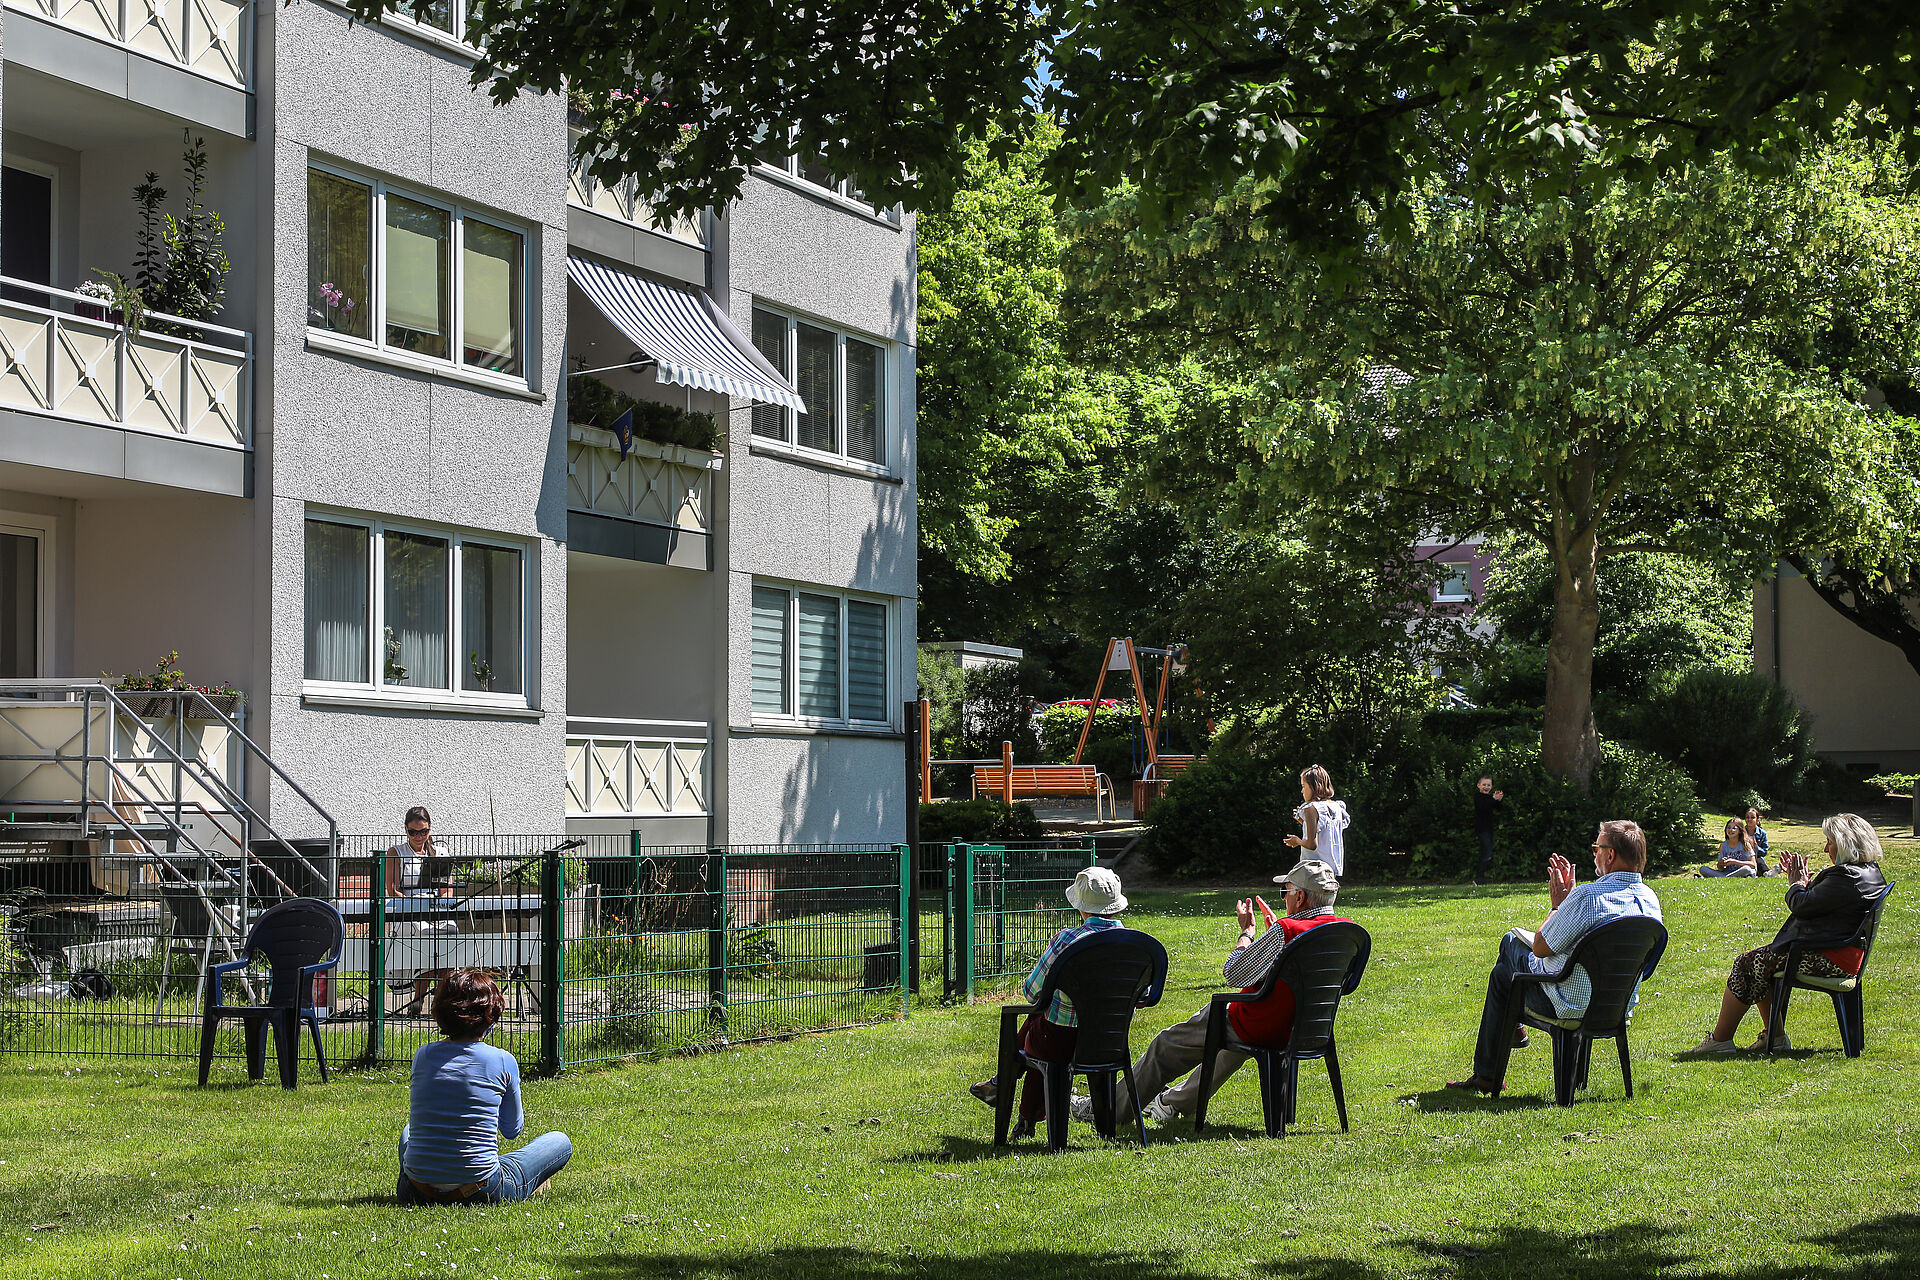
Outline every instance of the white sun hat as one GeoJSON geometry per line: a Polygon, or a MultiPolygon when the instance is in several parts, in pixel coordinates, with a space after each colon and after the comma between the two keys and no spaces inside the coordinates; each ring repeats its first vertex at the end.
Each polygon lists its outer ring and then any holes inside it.
{"type": "Polygon", "coordinates": [[[1113,871],[1097,866],[1082,869],[1064,893],[1068,901],[1076,910],[1094,915],[1110,916],[1119,914],[1127,908],[1128,901],[1122,890],[1120,879],[1113,871]]]}

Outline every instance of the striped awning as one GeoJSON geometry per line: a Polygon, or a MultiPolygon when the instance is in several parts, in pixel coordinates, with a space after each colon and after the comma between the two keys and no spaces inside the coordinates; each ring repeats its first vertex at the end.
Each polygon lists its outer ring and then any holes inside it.
{"type": "Polygon", "coordinates": [[[759,353],[706,294],[665,285],[571,254],[567,261],[569,276],[611,323],[655,363],[656,380],[760,402],[788,406],[806,414],[806,405],[788,380],[759,353]]]}

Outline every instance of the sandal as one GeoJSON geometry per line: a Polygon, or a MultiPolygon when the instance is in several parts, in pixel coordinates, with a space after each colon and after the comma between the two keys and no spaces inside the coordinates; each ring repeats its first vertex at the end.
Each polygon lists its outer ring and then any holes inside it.
{"type": "Polygon", "coordinates": [[[1471,1076],[1464,1080],[1446,1082],[1445,1088],[1482,1093],[1496,1098],[1502,1091],[1503,1084],[1486,1082],[1475,1076],[1471,1076]]]}
{"type": "Polygon", "coordinates": [[[997,1101],[997,1079],[993,1077],[970,1085],[968,1092],[977,1099],[989,1107],[995,1106],[997,1101]]]}

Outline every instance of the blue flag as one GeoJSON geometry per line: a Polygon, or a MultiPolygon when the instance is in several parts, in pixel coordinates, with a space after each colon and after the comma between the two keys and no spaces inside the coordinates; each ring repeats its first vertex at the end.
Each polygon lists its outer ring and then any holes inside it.
{"type": "Polygon", "coordinates": [[[630,407],[616,418],[610,428],[619,441],[621,463],[627,457],[634,439],[633,412],[630,407]]]}

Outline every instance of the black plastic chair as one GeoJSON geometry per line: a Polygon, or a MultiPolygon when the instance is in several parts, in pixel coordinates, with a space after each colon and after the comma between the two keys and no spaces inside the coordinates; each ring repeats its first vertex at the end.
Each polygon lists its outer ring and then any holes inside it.
{"type": "Polygon", "coordinates": [[[1662,922],[1650,916],[1635,915],[1600,925],[1580,939],[1569,954],[1568,963],[1558,975],[1521,974],[1514,977],[1511,998],[1516,1021],[1549,1032],[1552,1039],[1555,1100],[1558,1106],[1571,1106],[1576,1092],[1587,1087],[1592,1045],[1596,1039],[1614,1039],[1616,1044],[1627,1099],[1634,1096],[1629,1054],[1628,1025],[1633,997],[1640,982],[1652,976],[1668,942],[1668,934],[1662,922]],[[1525,985],[1543,986],[1563,981],[1576,965],[1588,974],[1591,992],[1585,1012],[1578,1018],[1563,1019],[1537,1014],[1525,1008],[1523,998],[1525,985]]]}
{"type": "Polygon", "coordinates": [[[1361,925],[1348,921],[1329,921],[1293,938],[1256,992],[1221,992],[1213,995],[1200,1070],[1199,1097],[1195,1113],[1195,1132],[1205,1129],[1216,1055],[1223,1049],[1255,1058],[1260,1076],[1265,1127],[1268,1137],[1283,1137],[1287,1126],[1295,1122],[1300,1061],[1324,1058],[1342,1131],[1348,1131],[1348,1121],[1333,1029],[1340,999],[1357,987],[1370,957],[1371,937],[1361,925]],[[1232,1035],[1227,1019],[1227,1005],[1267,1000],[1282,981],[1293,991],[1295,1012],[1291,1035],[1283,1046],[1245,1044],[1232,1035]]]}
{"type": "Polygon", "coordinates": [[[1831,997],[1846,1057],[1857,1058],[1864,1051],[1865,1035],[1861,986],[1883,908],[1893,886],[1890,882],[1878,893],[1868,907],[1858,930],[1851,936],[1831,940],[1790,942],[1785,962],[1774,980],[1771,1026],[1768,1037],[1768,1055],[1773,1055],[1774,1045],[1783,1032],[1791,990],[1798,988],[1821,991],[1831,997]],[[1808,953],[1857,946],[1863,951],[1859,973],[1845,978],[1826,978],[1799,972],[1802,957],[1808,953]]]}
{"type": "Polygon", "coordinates": [[[999,1044],[994,1145],[1006,1145],[1017,1084],[1025,1066],[1040,1070],[1046,1099],[1049,1150],[1060,1150],[1066,1146],[1072,1078],[1077,1075],[1087,1076],[1097,1132],[1107,1138],[1115,1137],[1116,1084],[1121,1077],[1128,1082],[1142,1145],[1147,1141],[1140,1100],[1134,1088],[1128,1033],[1134,1010],[1157,1005],[1165,986],[1169,958],[1160,941],[1143,932],[1125,928],[1099,931],[1074,941],[1058,956],[1033,1004],[1003,1006],[999,1044]],[[1051,1007],[1055,993],[1065,994],[1073,1006],[1079,1030],[1071,1064],[1046,1063],[1023,1054],[1018,1045],[1018,1022],[1022,1015],[1051,1007]]]}
{"type": "Polygon", "coordinates": [[[337,966],[344,941],[344,921],[335,906],[319,899],[301,898],[278,904],[261,915],[250,932],[240,959],[213,967],[208,973],[201,1034],[198,1083],[207,1084],[219,1021],[236,1018],[244,1021],[248,1079],[259,1080],[264,1074],[265,1037],[271,1029],[282,1086],[292,1090],[297,1084],[300,1023],[310,1028],[322,1081],[330,1079],[319,1031],[320,1013],[312,1003],[313,978],[337,966]],[[227,973],[245,968],[256,955],[265,958],[271,969],[265,1003],[257,1005],[227,1005],[221,1000],[221,979],[227,973]]]}

